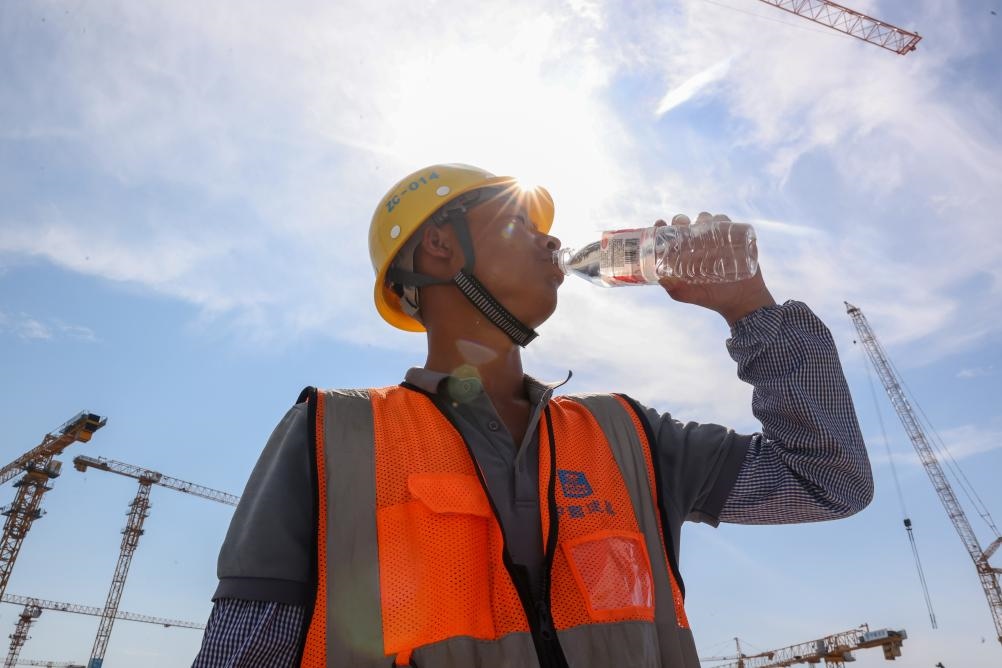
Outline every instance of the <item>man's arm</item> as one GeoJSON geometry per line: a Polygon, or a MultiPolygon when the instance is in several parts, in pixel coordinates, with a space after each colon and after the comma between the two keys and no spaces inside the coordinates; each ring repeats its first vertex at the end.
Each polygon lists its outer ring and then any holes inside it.
{"type": "Polygon", "coordinates": [[[848,516],[864,508],[873,497],[873,483],[868,457],[833,339],[827,327],[804,304],[789,301],[784,306],[762,309],[734,324],[727,349],[738,364],[738,376],[754,386],[752,410],[763,426],[762,433],[752,437],[741,467],[719,516],[720,521],[750,524],[818,521],[848,516]]]}
{"type": "Polygon", "coordinates": [[[213,597],[215,603],[195,665],[232,668],[290,665],[295,658],[302,642],[302,618],[314,594],[310,586],[309,559],[316,545],[311,493],[312,485],[309,457],[310,443],[306,404],[296,404],[285,416],[271,435],[250,476],[220,551],[217,568],[220,583],[213,597]],[[260,657],[275,657],[266,661],[260,657]]]}
{"type": "Polygon", "coordinates": [[[193,663],[191,668],[257,668],[261,666],[284,668],[293,666],[297,657],[302,637],[304,610],[302,606],[270,602],[223,598],[216,601],[206,627],[201,648],[193,663]]]}
{"type": "MultiPolygon", "coordinates": [[[[732,332],[727,348],[738,365],[738,376],[754,386],[752,409],[762,424],[762,433],[744,437],[716,425],[682,424],[665,415],[657,423],[658,465],[669,484],[664,492],[681,517],[715,524],[719,521],[756,524],[813,521],[845,517],[865,507],[873,497],[872,475],[852,402],[830,332],[805,304],[793,301],[777,307],[759,271],[749,279],[731,283],[695,285],[676,280],[663,280],[661,284],[672,299],[714,310],[727,320],[732,332]]],[[[727,222],[729,218],[702,212],[695,222],[727,222]]],[[[671,220],[673,225],[688,225],[688,217],[681,215],[671,220]]]]}
{"type": "Polygon", "coordinates": [[[683,423],[648,408],[647,419],[655,429],[657,458],[668,512],[674,516],[674,527],[686,520],[713,523],[775,524],[835,519],[856,513],[869,503],[873,489],[869,462],[832,337],[822,322],[801,302],[788,302],[781,306],[764,307],[735,323],[727,349],[738,364],[738,376],[754,386],[752,409],[762,424],[762,433],[742,435],[716,424],[683,423]]]}

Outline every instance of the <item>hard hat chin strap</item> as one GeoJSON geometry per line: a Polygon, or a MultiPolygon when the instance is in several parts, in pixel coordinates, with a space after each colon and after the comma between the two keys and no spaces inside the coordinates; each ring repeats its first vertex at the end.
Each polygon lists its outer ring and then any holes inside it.
{"type": "Polygon", "coordinates": [[[451,279],[462,293],[489,321],[503,331],[515,343],[522,347],[526,346],[539,334],[520,321],[495,299],[473,274],[461,270],[451,279]]]}
{"type": "Polygon", "coordinates": [[[506,334],[517,345],[524,347],[538,336],[537,332],[523,323],[502,305],[483,285],[473,274],[475,259],[472,243],[465,214],[469,203],[456,201],[454,206],[447,205],[433,215],[431,221],[436,224],[450,223],[455,231],[465,259],[465,265],[450,279],[437,279],[423,274],[392,267],[387,273],[387,279],[394,284],[412,286],[418,288],[430,285],[453,283],[468,300],[493,324],[506,334]]]}
{"type": "Polygon", "coordinates": [[[448,220],[455,230],[466,261],[464,267],[453,276],[452,281],[466,298],[493,324],[503,331],[517,345],[524,347],[539,335],[535,331],[523,323],[502,305],[482,284],[473,274],[475,258],[464,209],[463,214],[450,216],[448,220]]]}

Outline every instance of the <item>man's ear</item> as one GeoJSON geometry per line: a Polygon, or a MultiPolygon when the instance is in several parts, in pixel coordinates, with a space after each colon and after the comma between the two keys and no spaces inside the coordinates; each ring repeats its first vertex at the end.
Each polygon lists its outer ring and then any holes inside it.
{"type": "Polygon", "coordinates": [[[423,236],[421,242],[420,247],[422,251],[432,258],[448,260],[453,254],[453,250],[456,246],[454,234],[451,227],[445,226],[428,225],[423,232],[423,236]]]}
{"type": "Polygon", "coordinates": [[[441,278],[451,277],[455,272],[452,267],[453,257],[458,248],[456,237],[450,226],[438,227],[434,225],[428,225],[421,233],[421,240],[414,254],[414,264],[415,270],[421,273],[441,278]]]}

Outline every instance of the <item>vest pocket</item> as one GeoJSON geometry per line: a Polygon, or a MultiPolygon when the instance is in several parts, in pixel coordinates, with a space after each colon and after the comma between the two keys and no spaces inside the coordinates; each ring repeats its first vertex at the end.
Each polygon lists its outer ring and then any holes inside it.
{"type": "Polygon", "coordinates": [[[643,534],[635,532],[612,530],[603,530],[563,541],[561,545],[573,576],[583,596],[589,616],[596,621],[610,621],[621,618],[623,614],[640,613],[653,619],[654,609],[653,581],[649,559],[643,534]]]}
{"type": "Polygon", "coordinates": [[[389,654],[411,649],[457,635],[490,638],[494,636],[490,591],[489,519],[491,515],[489,504],[477,478],[470,475],[433,473],[408,475],[407,485],[411,500],[377,510],[380,582],[385,652],[389,654]]]}

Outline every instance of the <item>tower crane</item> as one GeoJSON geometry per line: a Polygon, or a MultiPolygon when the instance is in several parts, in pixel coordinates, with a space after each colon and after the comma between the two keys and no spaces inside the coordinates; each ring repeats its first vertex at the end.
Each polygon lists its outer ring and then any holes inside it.
{"type": "Polygon", "coordinates": [[[88,467],[133,478],[139,481],[138,492],[131,502],[121,544],[120,553],[87,668],[101,668],[133,555],[140,537],[144,532],[142,527],[150,508],[149,498],[151,486],[155,484],[175,490],[233,506],[237,505],[239,497],[206,487],[167,476],[155,471],[112,460],[77,455],[73,461],[75,469],[84,473],[88,467]]]}
{"type": "MultiPolygon", "coordinates": [[[[41,614],[43,610],[51,610],[96,616],[103,616],[103,608],[93,607],[9,594],[4,594],[0,600],[6,603],[23,605],[14,633],[10,635],[11,643],[9,653],[4,664],[4,668],[9,668],[16,665],[25,665],[18,661],[19,654],[28,637],[28,632],[31,625],[41,614]]],[[[205,625],[195,622],[155,617],[122,611],[116,613],[117,619],[160,625],[166,628],[173,627],[203,630],[205,625]]]]}
{"type": "Polygon", "coordinates": [[[991,566],[989,560],[1002,544],[1002,537],[997,537],[986,549],[982,548],[966,515],[945,474],[886,354],[865,317],[859,308],[845,302],[847,312],[852,319],[862,344],[888,395],[949,517],[974,563],[992,615],[999,642],[1002,643],[1002,589],[998,580],[1002,570],[991,566]]]}
{"type": "Polygon", "coordinates": [[[903,29],[827,0],[760,0],[760,1],[840,32],[902,55],[914,51],[921,38],[918,34],[903,29]]]}
{"type": "Polygon", "coordinates": [[[88,442],[94,433],[106,424],[108,419],[86,411],[82,411],[51,433],[45,435],[41,443],[0,469],[0,484],[7,482],[23,471],[24,475],[14,483],[17,491],[14,501],[2,509],[2,514],[6,516],[0,548],[0,596],[5,592],[13,566],[26,535],[34,521],[44,513],[40,508],[42,496],[52,488],[47,484],[61,473],[61,462],[54,458],[75,442],[88,442]]]}
{"type": "Polygon", "coordinates": [[[708,657],[699,659],[705,661],[723,660],[737,658],[736,662],[716,666],[715,668],[775,668],[786,667],[804,663],[817,664],[823,660],[828,668],[844,668],[845,663],[855,661],[852,652],[859,649],[881,647],[886,660],[893,660],[901,655],[901,647],[908,634],[903,630],[882,629],[871,631],[866,623],[857,628],[790,646],[753,655],[743,655],[738,644],[738,655],[734,657],[708,657]]]}
{"type": "Polygon", "coordinates": [[[53,661],[33,660],[29,659],[27,660],[19,660],[16,665],[21,666],[40,666],[48,668],[85,668],[84,664],[80,664],[73,662],[63,662],[53,661]]]}

